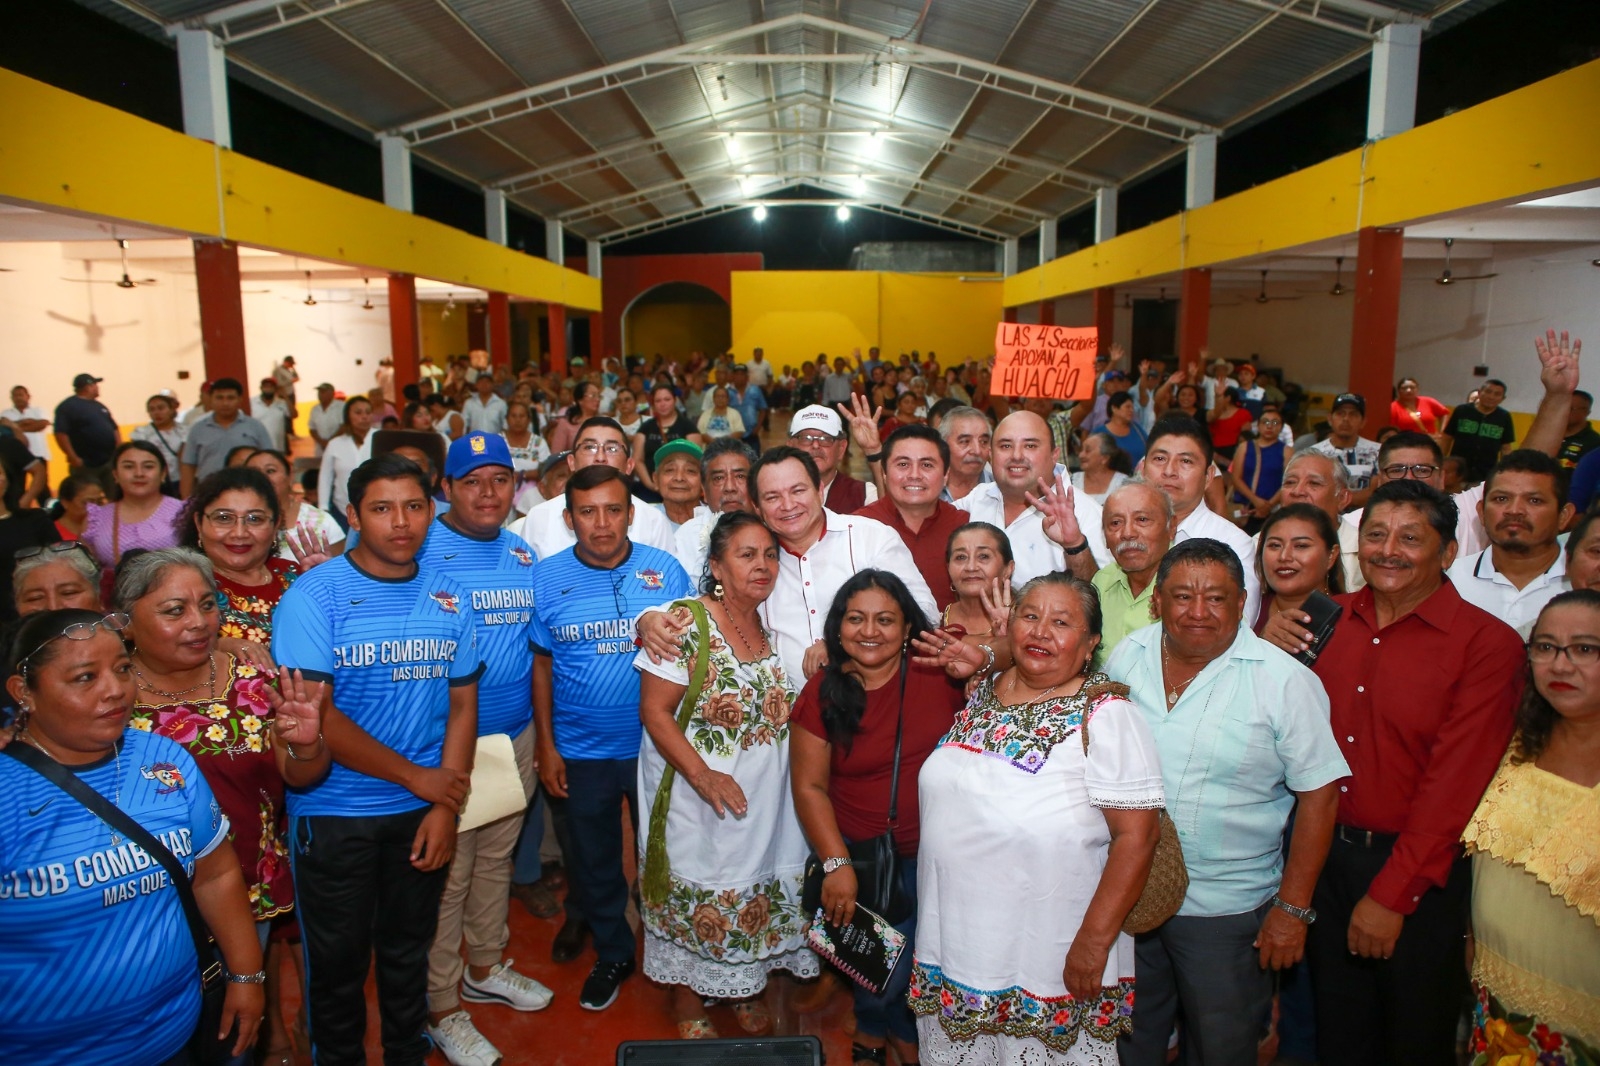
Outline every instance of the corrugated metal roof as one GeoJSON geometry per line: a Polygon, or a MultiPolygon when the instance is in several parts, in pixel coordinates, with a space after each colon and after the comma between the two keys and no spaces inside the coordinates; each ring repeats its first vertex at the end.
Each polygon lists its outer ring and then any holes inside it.
{"type": "MultiPolygon", "coordinates": [[[[421,156],[473,182],[492,184],[555,166],[560,173],[512,192],[518,204],[549,215],[576,213],[571,229],[588,237],[790,184],[793,175],[837,192],[867,176],[872,197],[907,209],[1014,234],[1029,230],[1028,212],[1058,214],[1084,202],[1084,189],[1049,178],[1050,168],[1068,167],[1110,184],[1127,182],[1182,150],[1181,136],[1196,123],[1226,131],[1288,105],[1367,54],[1368,38],[1234,0],[646,0],[373,0],[265,33],[273,14],[259,12],[226,24],[227,33],[259,33],[227,45],[238,67],[374,133],[400,130],[421,156]],[[732,129],[799,131],[727,142],[683,135],[732,129]],[[900,139],[821,134],[827,128],[904,130],[900,139]],[[1104,100],[1062,101],[1052,87],[1111,97],[1112,120],[1104,100]],[[1141,108],[1155,108],[1157,132],[1126,127],[1141,108]],[[673,48],[682,57],[643,65],[637,60],[673,48]],[[791,58],[751,62],[764,53],[791,58]]],[[[77,0],[159,37],[161,24],[213,15],[232,6],[215,0],[77,0]]],[[[1392,9],[1426,15],[1439,9],[1435,33],[1498,0],[1384,0],[1392,9]]],[[[1348,27],[1369,25],[1327,1],[1317,17],[1348,27]]],[[[309,6],[287,2],[284,17],[303,17],[309,6]]]]}

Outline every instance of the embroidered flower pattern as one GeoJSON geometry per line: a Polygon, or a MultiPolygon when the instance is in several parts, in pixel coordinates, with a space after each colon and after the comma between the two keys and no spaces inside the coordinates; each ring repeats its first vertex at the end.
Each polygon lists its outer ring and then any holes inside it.
{"type": "Polygon", "coordinates": [[[1055,746],[1067,738],[1077,736],[1093,690],[1110,679],[1101,674],[1092,674],[1077,695],[1008,707],[1001,704],[995,694],[992,680],[985,681],[958,715],[951,730],[940,743],[1001,759],[1030,774],[1037,774],[1045,764],[1055,746]]]}
{"type": "MultiPolygon", "coordinates": [[[[703,692],[684,733],[692,745],[703,754],[727,757],[751,747],[785,743],[788,736],[788,723],[794,698],[784,681],[784,670],[774,654],[758,663],[741,664],[754,678],[741,681],[738,662],[720,634],[712,629],[709,644],[710,657],[703,692]]],[[[691,625],[676,665],[691,673],[697,651],[695,631],[691,625]]]]}
{"type": "Polygon", "coordinates": [[[1475,983],[1470,1066],[1600,1066],[1600,1050],[1529,1016],[1509,1012],[1482,986],[1475,983]]]}
{"type": "Polygon", "coordinates": [[[947,979],[939,967],[915,961],[907,995],[913,1013],[937,1015],[942,1028],[954,1039],[970,1039],[983,1033],[1036,1039],[1052,1050],[1067,1052],[1083,1033],[1096,1040],[1108,1043],[1131,1031],[1135,984],[1132,978],[1121,978],[1116,985],[1103,987],[1095,1001],[1079,1001],[1069,994],[1058,997],[1043,997],[1018,986],[994,991],[972,989],[947,979]]]}
{"type": "Polygon", "coordinates": [[[741,889],[709,889],[671,877],[667,899],[659,906],[646,905],[642,916],[646,928],[655,935],[716,961],[739,963],[785,954],[803,945],[805,926],[797,893],[786,889],[782,877],[741,889]]]}
{"type": "Polygon", "coordinates": [[[287,590],[298,576],[298,569],[277,559],[268,562],[277,590],[277,597],[270,598],[218,588],[217,597],[220,620],[219,635],[224,638],[241,639],[269,645],[271,637],[271,616],[283,591],[287,590]]]}

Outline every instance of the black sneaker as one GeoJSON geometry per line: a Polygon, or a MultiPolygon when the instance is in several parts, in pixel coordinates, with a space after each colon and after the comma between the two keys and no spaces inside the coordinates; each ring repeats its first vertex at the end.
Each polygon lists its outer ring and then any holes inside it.
{"type": "Polygon", "coordinates": [[[608,1008],[617,997],[621,983],[635,972],[635,962],[631,959],[621,962],[597,962],[583,984],[579,999],[579,1005],[586,1010],[599,1011],[608,1008]]]}

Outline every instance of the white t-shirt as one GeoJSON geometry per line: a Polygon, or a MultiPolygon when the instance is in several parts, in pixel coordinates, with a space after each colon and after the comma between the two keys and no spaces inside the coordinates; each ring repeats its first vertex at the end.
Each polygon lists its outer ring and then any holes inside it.
{"type": "MultiPolygon", "coordinates": [[[[293,526],[298,539],[298,527],[303,525],[311,527],[316,533],[326,538],[329,545],[335,545],[344,541],[347,535],[329,513],[317,507],[308,501],[302,501],[293,526]]],[[[280,544],[275,556],[290,562],[295,562],[295,555],[288,545],[286,537],[280,537],[280,544]]]]}
{"type": "MultiPolygon", "coordinates": [[[[308,418],[310,429],[324,440],[331,440],[342,427],[345,401],[335,400],[325,408],[319,403],[312,404],[308,418]]],[[[322,454],[323,446],[317,443],[316,448],[317,457],[322,454]]]]}
{"type": "MultiPolygon", "coordinates": [[[[565,495],[539,504],[529,511],[516,531],[532,548],[539,559],[544,559],[576,544],[576,536],[564,521],[565,495]]],[[[636,497],[632,497],[633,516],[628,535],[633,542],[649,545],[673,555],[675,547],[674,529],[663,512],[636,497]]]]}
{"type": "Polygon", "coordinates": [[[1336,460],[1345,467],[1352,490],[1362,490],[1368,487],[1377,468],[1380,446],[1376,441],[1358,437],[1354,445],[1349,447],[1339,447],[1330,437],[1310,447],[1308,451],[1336,460]]]}
{"type": "MultiPolygon", "coordinates": [[[[26,442],[31,454],[38,458],[48,461],[50,457],[48,430],[25,432],[18,430],[26,442]]],[[[30,404],[27,408],[19,410],[15,406],[0,412],[0,417],[15,422],[31,419],[43,419],[48,420],[51,416],[39,407],[30,404]]]]}
{"type": "Polygon", "coordinates": [[[261,424],[273,441],[276,449],[280,451],[286,451],[289,414],[286,404],[280,399],[276,399],[270,404],[263,403],[258,396],[252,401],[251,416],[261,424]]]}
{"type": "Polygon", "coordinates": [[[764,359],[760,361],[752,361],[747,365],[750,383],[764,389],[769,388],[773,379],[772,364],[764,359]]]}

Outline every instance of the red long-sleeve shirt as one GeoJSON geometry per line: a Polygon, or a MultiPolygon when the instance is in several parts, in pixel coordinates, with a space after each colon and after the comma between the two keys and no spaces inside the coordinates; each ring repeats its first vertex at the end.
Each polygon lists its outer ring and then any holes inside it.
{"type": "Polygon", "coordinates": [[[1413,612],[1380,630],[1372,588],[1336,597],[1346,610],[1314,668],[1329,694],[1334,735],[1353,773],[1341,786],[1337,821],[1348,826],[1399,835],[1389,858],[1367,893],[1390,910],[1410,915],[1427,888],[1443,885],[1460,848],[1459,837],[1492,777],[1512,734],[1515,709],[1523,689],[1525,650],[1515,631],[1488,613],[1465,602],[1448,580],[1413,612]]]}

